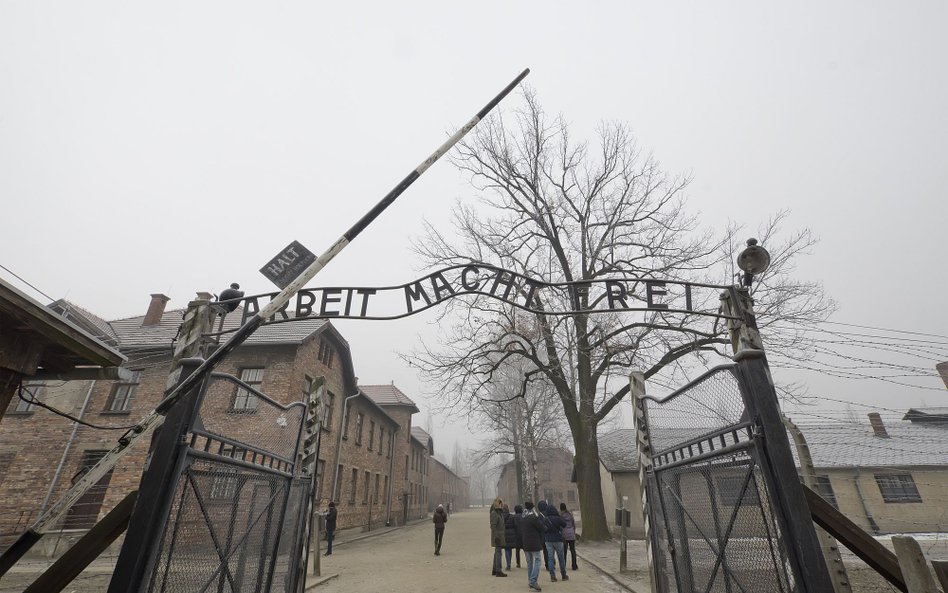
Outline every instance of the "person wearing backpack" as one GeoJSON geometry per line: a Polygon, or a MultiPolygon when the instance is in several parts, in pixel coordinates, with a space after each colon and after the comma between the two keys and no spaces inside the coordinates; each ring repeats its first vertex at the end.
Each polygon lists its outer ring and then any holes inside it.
{"type": "Polygon", "coordinates": [[[547,529],[544,536],[545,544],[548,554],[548,563],[547,567],[550,573],[552,583],[557,581],[555,570],[556,559],[558,559],[561,574],[561,578],[564,582],[569,579],[566,571],[565,560],[565,555],[563,541],[563,530],[566,525],[565,521],[561,518],[557,510],[553,504],[547,503],[544,508],[544,512],[547,523],[547,529]]]}
{"type": "Polygon", "coordinates": [[[529,588],[538,592],[542,590],[537,581],[542,561],[541,551],[544,547],[545,524],[531,501],[525,501],[524,510],[519,524],[520,540],[522,544],[526,564],[529,588]]]}

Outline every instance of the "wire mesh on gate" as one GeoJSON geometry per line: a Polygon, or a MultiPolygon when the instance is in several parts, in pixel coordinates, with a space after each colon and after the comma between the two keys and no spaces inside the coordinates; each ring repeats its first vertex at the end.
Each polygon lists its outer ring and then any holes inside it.
{"type": "Polygon", "coordinates": [[[304,404],[281,405],[253,388],[229,376],[214,374],[193,423],[186,455],[147,591],[157,593],[236,592],[286,591],[297,582],[291,576],[298,571],[301,509],[308,505],[309,481],[296,476],[296,460],[305,408],[304,404]]]}
{"type": "Polygon", "coordinates": [[[655,527],[656,569],[674,568],[676,590],[681,593],[702,592],[789,592],[794,590],[793,577],[758,459],[760,452],[756,426],[748,414],[733,364],[713,370],[664,399],[645,397],[645,408],[652,451],[652,469],[648,486],[652,502],[652,523],[655,527]]]}

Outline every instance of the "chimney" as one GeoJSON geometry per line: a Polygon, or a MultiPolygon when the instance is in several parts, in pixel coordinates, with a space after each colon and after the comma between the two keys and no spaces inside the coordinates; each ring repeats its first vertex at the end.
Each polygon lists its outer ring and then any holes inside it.
{"type": "Polygon", "coordinates": [[[142,322],[142,327],[158,325],[164,312],[166,303],[171,299],[165,295],[158,293],[151,295],[151,301],[147,312],[142,322]]]}
{"type": "Polygon", "coordinates": [[[940,375],[946,386],[948,389],[948,361],[947,361],[936,364],[936,369],[940,375]]]}
{"type": "Polygon", "coordinates": [[[213,295],[211,293],[202,291],[196,293],[197,297],[197,300],[210,301],[213,299],[213,295]]]}
{"type": "Polygon", "coordinates": [[[882,438],[890,438],[879,413],[869,413],[868,416],[875,436],[882,438]]]}

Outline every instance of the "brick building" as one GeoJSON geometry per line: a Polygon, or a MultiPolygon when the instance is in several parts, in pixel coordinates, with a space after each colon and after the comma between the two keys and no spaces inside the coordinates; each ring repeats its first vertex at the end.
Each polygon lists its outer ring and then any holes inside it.
{"type": "Polygon", "coordinates": [[[394,453],[395,479],[391,493],[391,502],[393,509],[390,520],[394,524],[403,524],[408,521],[427,515],[426,499],[427,475],[427,466],[430,453],[427,433],[411,424],[412,415],[420,411],[412,400],[393,384],[388,385],[363,385],[359,388],[374,402],[398,423],[399,429],[394,438],[394,453]]]}
{"type": "Polygon", "coordinates": [[[443,504],[447,510],[449,503],[451,510],[468,508],[470,499],[470,486],[468,480],[456,475],[450,468],[435,457],[430,457],[429,497],[429,511],[433,510],[439,504],[443,504]]]}
{"type": "MultiPolygon", "coordinates": [[[[319,377],[325,382],[324,417],[316,467],[318,504],[324,509],[334,491],[339,513],[338,528],[371,528],[388,522],[397,524],[425,515],[430,445],[411,435],[411,416],[419,410],[412,401],[394,386],[374,390],[379,400],[359,389],[348,343],[327,320],[307,319],[262,326],[220,364],[216,371],[231,374],[282,404],[303,400],[319,377]]],[[[8,404],[6,421],[0,426],[0,533],[7,544],[29,525],[38,512],[59,498],[84,469],[94,464],[128,428],[151,411],[164,395],[170,368],[172,349],[185,310],[166,310],[167,296],[154,294],[146,314],[108,322],[63,300],[52,304],[49,308],[125,355],[128,381],[94,380],[28,384],[28,389],[40,400],[96,426],[85,426],[18,400],[8,404]]],[[[148,444],[140,443],[69,512],[62,525],[63,533],[83,532],[138,485],[148,444]]],[[[256,395],[233,385],[228,393],[229,408],[220,413],[229,414],[234,425],[255,411],[256,395]]],[[[239,309],[225,317],[216,331],[238,328],[243,312],[239,309]]]]}
{"type": "MultiPolygon", "coordinates": [[[[557,505],[564,501],[570,509],[578,506],[578,497],[576,484],[572,482],[573,464],[573,455],[570,451],[559,448],[545,448],[537,450],[537,476],[539,483],[539,491],[540,499],[550,501],[557,505]]],[[[498,496],[507,502],[521,503],[518,497],[517,474],[515,463],[511,461],[502,466],[497,486],[498,496]]],[[[525,498],[531,498],[530,493],[524,493],[525,498]]]]}

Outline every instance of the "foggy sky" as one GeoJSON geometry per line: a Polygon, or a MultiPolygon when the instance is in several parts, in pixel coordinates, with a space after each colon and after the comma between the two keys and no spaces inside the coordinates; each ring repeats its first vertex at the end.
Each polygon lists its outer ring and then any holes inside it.
{"type": "MultiPolygon", "coordinates": [[[[791,210],[790,227],[810,227],[822,241],[797,269],[801,277],[820,279],[840,305],[838,321],[946,335],[945,283],[948,102],[947,5],[941,2],[804,2],[779,8],[759,3],[530,2],[426,3],[180,2],[6,2],[0,3],[0,197],[3,207],[0,262],[54,298],[63,297],[108,319],[143,314],[154,291],[171,296],[169,307],[184,307],[197,291],[218,292],[236,280],[249,294],[274,290],[257,270],[294,238],[319,254],[524,67],[544,109],[567,116],[577,137],[589,137],[601,120],[625,121],[668,171],[692,174],[688,203],[709,227],[720,228],[732,220],[754,228],[781,208],[791,210]]],[[[421,233],[423,217],[443,225],[455,200],[471,202],[474,191],[445,159],[434,166],[311,285],[396,285],[424,275],[408,249],[409,239],[421,233]]],[[[423,386],[393,352],[410,350],[432,314],[391,322],[337,322],[352,347],[357,374],[363,383],[395,383],[424,407],[423,386]]],[[[892,407],[944,404],[944,391],[903,389],[876,382],[832,382],[812,375],[814,393],[892,407]]],[[[435,422],[435,449],[449,457],[455,435],[435,422]]],[[[513,94],[501,107],[516,108],[521,98],[513,94]]],[[[920,385],[944,387],[933,377],[920,385]]]]}

